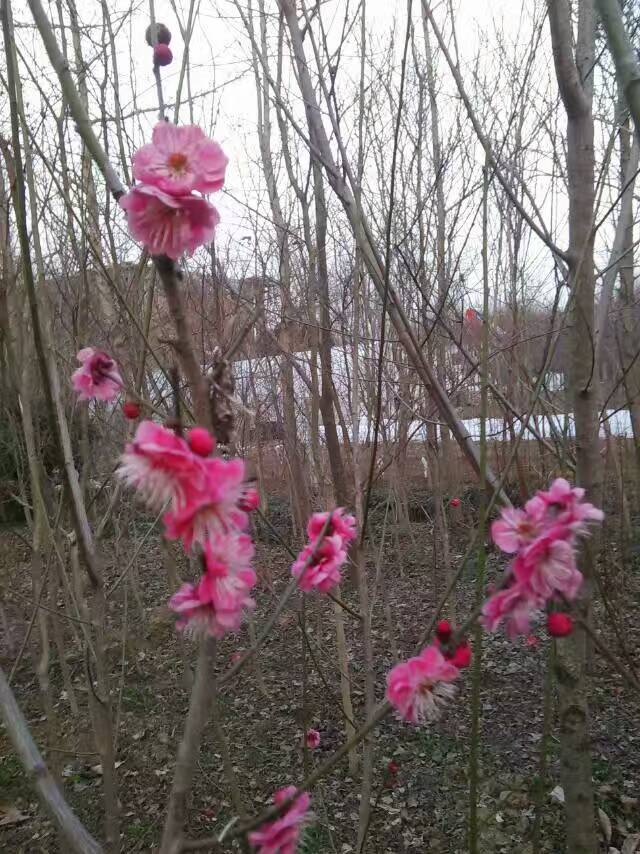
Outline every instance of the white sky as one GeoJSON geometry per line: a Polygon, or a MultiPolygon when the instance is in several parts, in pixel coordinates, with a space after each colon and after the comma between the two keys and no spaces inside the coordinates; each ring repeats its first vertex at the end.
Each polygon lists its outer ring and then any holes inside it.
{"type": "MultiPolygon", "coordinates": [[[[250,262],[251,244],[241,242],[243,237],[253,233],[252,215],[247,208],[257,207],[268,216],[256,136],[256,96],[248,38],[233,0],[195,0],[199,13],[191,45],[192,89],[195,96],[215,88],[215,93],[194,99],[194,120],[216,136],[230,158],[225,194],[218,194],[214,200],[223,215],[217,243],[229,245],[231,253],[250,262]]],[[[497,49],[496,32],[501,32],[507,43],[521,45],[523,53],[530,39],[532,14],[541,6],[529,0],[455,0],[457,42],[460,53],[462,74],[469,86],[479,56],[479,72],[491,78],[497,49]]],[[[122,105],[125,115],[135,110],[149,110],[126,123],[135,146],[147,141],[157,117],[155,84],[151,68],[151,52],[144,40],[144,31],[149,20],[147,0],[140,0],[129,17],[122,13],[128,8],[125,0],[110,0],[113,27],[126,20],[117,37],[117,47],[122,105]]],[[[381,56],[395,26],[395,66],[399,68],[406,16],[406,3],[389,0],[367,0],[367,19],[372,54],[381,56]]],[[[173,102],[183,51],[181,33],[169,0],[155,0],[156,19],[167,24],[172,32],[173,64],[162,71],[165,101],[173,102]]],[[[90,66],[102,50],[102,14],[99,0],[77,0],[79,16],[89,35],[82,41],[86,59],[90,66]]],[[[338,80],[338,91],[345,100],[354,92],[359,73],[357,26],[344,52],[338,80]]],[[[442,85],[439,101],[444,136],[459,99],[444,60],[432,39],[442,85]]],[[[547,97],[552,76],[547,29],[545,25],[534,85],[540,85],[541,95],[547,97]]],[[[331,40],[340,33],[346,0],[328,0],[323,5],[323,19],[331,40]]],[[[543,281],[551,268],[549,253],[533,240],[530,261],[543,281]]],[[[35,34],[23,28],[18,29],[28,54],[44,58],[35,34]]],[[[548,182],[543,176],[538,187],[539,202],[546,216],[551,214],[544,197],[548,182]]],[[[420,3],[414,0],[413,9],[417,41],[421,44],[420,3]]],[[[23,0],[14,13],[17,22],[29,22],[29,12],[23,0]]],[[[300,95],[294,81],[289,95],[301,114],[300,95]]],[[[179,12],[185,22],[190,0],[176,0],[179,12]]],[[[265,0],[268,14],[276,21],[277,7],[276,0],[265,0]]],[[[442,0],[432,5],[443,20],[447,6],[442,0]]],[[[96,102],[100,92],[93,82],[93,115],[97,118],[96,102]]],[[[562,198],[555,214],[561,224],[565,206],[562,198]]],[[[188,109],[183,105],[179,121],[188,122],[188,109]]],[[[56,20],[55,4],[48,5],[50,18],[56,20]]],[[[54,92],[58,89],[52,73],[47,76],[54,92]]],[[[40,97],[35,93],[31,106],[37,111],[40,97]]],[[[274,117],[274,150],[278,150],[277,131],[274,117]]],[[[473,156],[478,164],[482,160],[478,145],[473,156]]],[[[311,63],[311,51],[308,39],[304,42],[311,63]]],[[[352,13],[358,0],[349,0],[352,13]]],[[[102,71],[98,64],[95,69],[98,78],[102,71]]],[[[558,123],[564,128],[563,114],[558,123]]],[[[242,0],[245,11],[249,0],[242,0]]]]}

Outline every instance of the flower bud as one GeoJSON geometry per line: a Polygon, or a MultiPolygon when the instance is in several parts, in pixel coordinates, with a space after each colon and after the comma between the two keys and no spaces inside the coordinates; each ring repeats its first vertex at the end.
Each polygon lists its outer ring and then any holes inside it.
{"type": "Polygon", "coordinates": [[[207,429],[200,427],[195,427],[189,430],[187,437],[189,445],[194,454],[204,457],[209,456],[215,447],[215,440],[207,429]]]}
{"type": "Polygon", "coordinates": [[[442,620],[437,623],[435,634],[440,642],[445,643],[450,639],[452,632],[452,626],[448,620],[442,620]]]}
{"type": "Polygon", "coordinates": [[[168,45],[162,43],[158,43],[153,47],[154,62],[154,66],[158,67],[161,66],[166,66],[172,63],[173,56],[172,52],[168,45]]]}
{"type": "Polygon", "coordinates": [[[140,417],[141,412],[141,408],[139,403],[133,400],[126,400],[124,403],[122,408],[123,414],[128,420],[134,420],[140,417]]]}
{"type": "Polygon", "coordinates": [[[459,669],[464,669],[470,665],[472,656],[471,647],[467,641],[463,641],[456,649],[452,656],[448,656],[449,662],[459,669]]]}
{"type": "Polygon", "coordinates": [[[551,637],[564,637],[570,635],[573,630],[573,620],[569,615],[562,612],[553,612],[547,615],[547,628],[551,637]]]}

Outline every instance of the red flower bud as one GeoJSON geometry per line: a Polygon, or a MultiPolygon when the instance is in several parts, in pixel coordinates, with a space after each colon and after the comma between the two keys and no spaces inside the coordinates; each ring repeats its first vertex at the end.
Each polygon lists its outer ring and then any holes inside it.
{"type": "Polygon", "coordinates": [[[461,502],[460,498],[456,497],[455,497],[450,500],[450,506],[455,508],[456,507],[460,506],[461,502]]]}
{"type": "Polygon", "coordinates": [[[553,612],[547,615],[547,628],[551,637],[564,637],[570,635],[573,630],[573,620],[569,615],[562,612],[553,612]]]}
{"type": "Polygon", "coordinates": [[[253,487],[247,487],[244,494],[238,501],[238,507],[245,512],[251,512],[257,509],[260,505],[260,497],[257,489],[253,487]]]}
{"type": "Polygon", "coordinates": [[[154,66],[166,66],[172,63],[173,56],[172,52],[168,45],[159,42],[153,47],[154,62],[154,66]]]}
{"type": "Polygon", "coordinates": [[[192,451],[199,456],[206,457],[212,452],[216,444],[215,440],[207,429],[200,427],[195,427],[188,431],[188,442],[192,451]]]}
{"type": "Polygon", "coordinates": [[[399,765],[392,759],[387,766],[387,771],[389,775],[394,776],[398,774],[399,770],[399,765]]]}
{"type": "Polygon", "coordinates": [[[456,649],[452,656],[448,657],[449,662],[459,669],[464,669],[470,665],[472,657],[471,647],[467,641],[463,641],[456,649]]]}
{"type": "Polygon", "coordinates": [[[141,413],[141,409],[140,405],[136,401],[130,400],[126,400],[124,403],[122,408],[123,414],[127,419],[132,420],[138,419],[141,413]]]}
{"type": "Polygon", "coordinates": [[[452,627],[449,621],[445,619],[438,622],[436,628],[436,636],[440,642],[445,643],[450,639],[452,632],[452,627]]]}

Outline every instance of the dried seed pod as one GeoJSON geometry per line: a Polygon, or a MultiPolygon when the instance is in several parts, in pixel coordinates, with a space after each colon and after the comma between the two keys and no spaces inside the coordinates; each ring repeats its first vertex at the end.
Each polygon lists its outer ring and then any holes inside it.
{"type": "MultiPolygon", "coordinates": [[[[167,26],[158,22],[155,25],[157,43],[167,45],[170,43],[172,35],[167,26]]],[[[145,34],[146,41],[149,46],[153,46],[154,42],[153,33],[153,26],[151,23],[147,28],[145,34]]]]}

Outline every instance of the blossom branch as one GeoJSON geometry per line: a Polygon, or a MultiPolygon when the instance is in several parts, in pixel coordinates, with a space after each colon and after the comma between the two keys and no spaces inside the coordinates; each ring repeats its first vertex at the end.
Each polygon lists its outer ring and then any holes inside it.
{"type": "MultiPolygon", "coordinates": [[[[363,740],[392,709],[391,704],[385,701],[377,706],[368,721],[325,762],[309,775],[297,788],[297,792],[308,791],[323,778],[355,747],[363,740]]],[[[237,828],[226,836],[224,840],[225,845],[243,836],[263,823],[271,820],[284,812],[290,807],[296,796],[291,797],[272,807],[237,828]]],[[[209,849],[219,850],[221,842],[217,837],[208,837],[200,840],[185,840],[182,844],[181,851],[193,851],[209,849]]]]}
{"type": "MultiPolygon", "coordinates": [[[[256,513],[260,518],[264,524],[268,527],[270,532],[295,560],[297,556],[296,553],[259,508],[256,508],[256,513]]],[[[338,597],[334,595],[331,591],[327,591],[326,595],[336,604],[356,619],[362,621],[363,618],[361,614],[354,610],[338,597]]]]}
{"type": "MultiPolygon", "coordinates": [[[[159,110],[159,117],[161,121],[165,121],[165,108],[160,67],[156,61],[154,56],[153,70],[156,86],[159,110]]],[[[158,37],[155,16],[155,7],[154,0],[149,0],[149,7],[151,27],[151,34],[152,48],[158,44],[158,37]]]]}
{"type": "MultiPolygon", "coordinates": [[[[343,743],[333,755],[303,780],[297,791],[308,791],[318,782],[332,771],[335,766],[369,734],[393,709],[392,705],[386,700],[376,706],[370,717],[352,737],[343,743]]],[[[478,536],[477,532],[460,564],[460,568],[452,579],[440,600],[424,633],[416,647],[416,651],[420,649],[428,638],[433,634],[437,620],[463,571],[466,561],[475,548],[478,536]]],[[[269,808],[261,814],[235,829],[225,837],[224,844],[237,839],[265,822],[269,821],[286,811],[293,801],[294,796],[277,805],[269,808]]],[[[184,840],[180,851],[220,850],[221,840],[216,837],[208,837],[200,840],[184,840]]],[[[249,657],[250,649],[227,673],[220,681],[221,685],[234,675],[249,657]]],[[[488,515],[499,495],[499,490],[496,490],[487,508],[488,515]]],[[[285,595],[290,592],[288,587],[285,595]]]]}
{"type": "Polygon", "coordinates": [[[215,656],[216,642],[211,638],[206,637],[201,640],[195,678],[183,737],[178,750],[175,774],[171,791],[160,848],[160,854],[174,854],[180,851],[181,840],[186,814],[186,800],[192,784],[197,755],[208,716],[213,684],[210,664],[215,656]]]}
{"type": "Polygon", "coordinates": [[[176,330],[178,355],[185,375],[193,393],[195,414],[197,422],[208,428],[211,428],[211,413],[207,404],[208,388],[207,382],[203,375],[191,343],[192,336],[187,321],[181,292],[179,287],[182,276],[174,261],[166,256],[153,256],[153,260],[164,289],[168,307],[176,330]]]}
{"type": "Polygon", "coordinates": [[[300,580],[313,562],[331,523],[332,514],[329,514],[325,522],[314,548],[306,559],[301,573],[298,578],[293,578],[287,587],[273,612],[256,641],[226,673],[219,679],[219,684],[223,685],[236,675],[250,660],[262,646],[273,629],[278,618],[284,609],[287,603],[297,588],[300,580]]]}
{"type": "MultiPolygon", "coordinates": [[[[58,77],[79,134],[101,172],[114,199],[119,200],[125,193],[125,188],[107,156],[94,131],[70,72],[69,65],[59,47],[54,33],[40,0],[28,0],[30,9],[52,65],[58,77]]],[[[206,427],[210,427],[210,414],[206,405],[207,384],[200,371],[193,349],[179,286],[181,275],[174,261],[163,255],[153,255],[152,259],[163,285],[169,308],[176,329],[179,345],[179,354],[183,370],[192,389],[196,418],[206,427]]]]}

